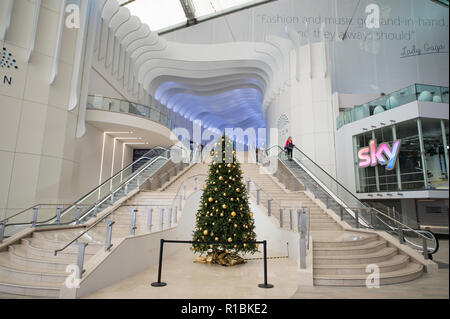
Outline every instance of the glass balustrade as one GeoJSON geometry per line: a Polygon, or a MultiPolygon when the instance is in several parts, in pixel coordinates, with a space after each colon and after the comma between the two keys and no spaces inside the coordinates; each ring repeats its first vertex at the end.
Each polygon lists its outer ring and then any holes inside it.
{"type": "Polygon", "coordinates": [[[152,106],[148,106],[123,100],[107,97],[96,95],[89,95],[88,98],[88,108],[93,109],[103,110],[130,114],[140,116],[150,120],[154,121],[163,125],[171,129],[173,128],[172,120],[168,116],[164,111],[160,110],[156,107],[152,106]]]}
{"type": "Polygon", "coordinates": [[[356,106],[341,113],[337,119],[337,127],[338,129],[345,125],[377,114],[409,103],[415,101],[423,101],[439,103],[449,103],[449,88],[445,87],[419,84],[414,84],[404,88],[393,92],[361,105],[356,106]]]}
{"type": "Polygon", "coordinates": [[[40,227],[60,225],[66,225],[74,223],[83,223],[94,217],[104,209],[112,205],[132,191],[135,190],[170,158],[171,154],[170,150],[161,147],[157,147],[150,150],[137,160],[129,165],[95,188],[75,202],[70,204],[38,204],[10,216],[0,222],[0,243],[4,237],[9,237],[29,227],[40,227]]]}

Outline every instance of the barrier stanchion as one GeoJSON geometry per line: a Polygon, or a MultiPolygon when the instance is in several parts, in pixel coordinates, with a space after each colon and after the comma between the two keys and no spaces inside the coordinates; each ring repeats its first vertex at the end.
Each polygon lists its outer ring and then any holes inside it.
{"type": "MultiPolygon", "coordinates": [[[[167,285],[167,283],[161,281],[162,273],[162,267],[163,255],[164,243],[174,243],[191,244],[195,243],[196,244],[219,245],[229,245],[229,242],[200,242],[177,240],[168,240],[160,239],[160,250],[158,272],[158,277],[156,282],[151,283],[151,286],[156,287],[162,287],[167,285]]],[[[248,244],[263,244],[264,273],[264,281],[262,284],[258,284],[258,287],[263,288],[272,288],[275,286],[268,283],[267,274],[267,241],[266,240],[262,241],[256,241],[242,242],[248,244]]]]}

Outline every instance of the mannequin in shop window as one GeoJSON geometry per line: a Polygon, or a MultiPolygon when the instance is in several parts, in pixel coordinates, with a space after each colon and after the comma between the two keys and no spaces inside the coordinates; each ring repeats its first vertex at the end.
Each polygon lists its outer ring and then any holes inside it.
{"type": "Polygon", "coordinates": [[[294,146],[292,138],[290,135],[286,141],[284,149],[286,150],[288,158],[288,160],[292,161],[292,154],[293,148],[295,145],[294,146]]]}

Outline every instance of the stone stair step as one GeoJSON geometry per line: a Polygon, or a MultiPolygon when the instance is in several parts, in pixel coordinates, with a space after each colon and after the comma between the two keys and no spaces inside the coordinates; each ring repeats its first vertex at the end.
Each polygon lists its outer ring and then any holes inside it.
{"type": "MultiPolygon", "coordinates": [[[[423,266],[415,263],[410,262],[407,266],[401,269],[388,272],[380,273],[380,285],[392,284],[406,282],[413,280],[419,277],[423,274],[423,266]]],[[[359,274],[355,275],[321,275],[313,276],[314,285],[337,286],[366,286],[366,282],[368,274],[359,274]]]]}
{"type": "Polygon", "coordinates": [[[341,255],[319,256],[315,256],[313,253],[313,265],[339,265],[360,264],[364,264],[375,263],[389,260],[390,259],[397,254],[397,248],[391,247],[385,247],[376,252],[364,254],[354,255],[341,255]]]}

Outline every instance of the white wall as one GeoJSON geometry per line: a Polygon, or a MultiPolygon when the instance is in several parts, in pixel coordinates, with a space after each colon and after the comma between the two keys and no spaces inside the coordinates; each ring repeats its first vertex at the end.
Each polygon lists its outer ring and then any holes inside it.
{"type": "Polygon", "coordinates": [[[290,59],[291,78],[289,86],[276,97],[266,112],[265,117],[268,128],[273,127],[282,130],[279,124],[280,117],[286,115],[290,121],[286,126],[288,133],[279,136],[278,144],[283,147],[287,136],[292,136],[295,145],[331,175],[335,175],[334,118],[336,112],[333,105],[331,87],[330,62],[328,56],[328,46],[323,43],[315,43],[310,46],[306,45],[300,47],[300,78],[297,82],[296,75],[297,61],[295,51],[291,50],[290,59]]]}
{"type": "MultiPolygon", "coordinates": [[[[35,1],[15,0],[11,20],[11,25],[4,41],[0,41],[0,50],[6,48],[16,61],[17,69],[0,68],[0,219],[30,206],[40,203],[69,203],[98,184],[103,135],[101,131],[87,124],[87,133],[81,140],[75,137],[78,114],[78,107],[71,111],[68,110],[77,33],[77,29],[63,28],[60,56],[58,60],[58,73],[54,83],[50,84],[56,42],[61,1],[43,0],[40,10],[34,48],[30,62],[26,61],[32,42],[35,1]],[[3,76],[12,77],[11,85],[3,83],[3,76]]],[[[105,173],[112,168],[107,164],[111,155],[109,139],[105,160],[105,173]]],[[[117,163],[121,164],[121,156],[122,146],[118,144],[117,163]]],[[[126,161],[130,160],[131,149],[127,148],[126,161]]],[[[1,1],[0,8],[3,14],[6,1],[1,1]]],[[[5,23],[2,17],[0,25],[5,23]]]]}

